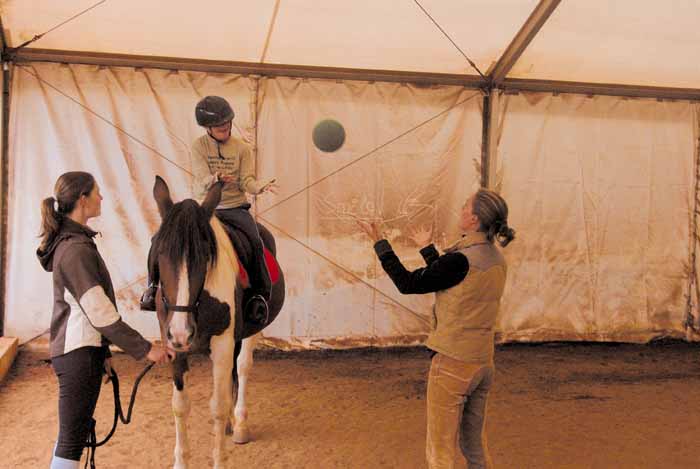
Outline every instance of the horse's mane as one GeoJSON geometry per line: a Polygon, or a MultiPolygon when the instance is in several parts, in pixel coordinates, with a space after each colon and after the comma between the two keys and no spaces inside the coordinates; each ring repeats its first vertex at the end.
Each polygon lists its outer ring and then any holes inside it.
{"type": "Polygon", "coordinates": [[[206,264],[215,265],[217,258],[217,250],[215,234],[210,225],[210,221],[202,209],[194,200],[186,199],[172,206],[163,220],[160,228],[153,241],[153,246],[157,253],[166,257],[173,265],[174,269],[179,270],[184,259],[189,271],[195,266],[206,264]]]}

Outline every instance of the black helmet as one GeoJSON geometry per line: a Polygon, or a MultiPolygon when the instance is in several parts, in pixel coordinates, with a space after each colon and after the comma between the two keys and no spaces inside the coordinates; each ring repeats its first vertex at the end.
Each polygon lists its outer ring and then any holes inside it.
{"type": "Polygon", "coordinates": [[[212,127],[221,125],[234,119],[234,112],[229,104],[224,98],[217,96],[206,96],[196,104],[195,115],[197,123],[201,126],[206,127],[212,127]]]}

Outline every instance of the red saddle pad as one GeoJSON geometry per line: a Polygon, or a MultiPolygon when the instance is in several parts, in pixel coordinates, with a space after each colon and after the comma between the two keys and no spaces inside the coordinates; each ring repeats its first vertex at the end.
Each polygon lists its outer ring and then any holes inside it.
{"type": "MultiPolygon", "coordinates": [[[[264,248],[264,253],[266,265],[271,279],[271,283],[274,284],[279,280],[279,266],[275,258],[270,251],[266,248],[264,248]]],[[[239,280],[243,288],[245,289],[250,287],[250,280],[247,271],[240,261],[238,259],[239,271],[239,280]]]]}

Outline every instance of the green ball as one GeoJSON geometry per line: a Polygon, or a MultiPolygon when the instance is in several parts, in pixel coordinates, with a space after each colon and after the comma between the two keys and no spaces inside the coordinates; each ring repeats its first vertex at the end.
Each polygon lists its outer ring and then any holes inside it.
{"type": "Polygon", "coordinates": [[[335,152],[342,146],[345,140],[345,131],[342,125],[337,121],[333,119],[324,119],[317,123],[313,130],[312,137],[315,146],[320,150],[324,152],[335,152]]]}

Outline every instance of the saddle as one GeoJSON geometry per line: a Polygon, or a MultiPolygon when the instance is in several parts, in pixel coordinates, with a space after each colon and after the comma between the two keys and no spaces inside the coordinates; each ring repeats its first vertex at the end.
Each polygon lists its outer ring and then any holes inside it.
{"type": "MultiPolygon", "coordinates": [[[[252,250],[252,246],[246,234],[241,230],[222,221],[220,221],[232,243],[237,256],[239,267],[239,282],[245,291],[250,287],[250,280],[247,272],[253,259],[252,250]]],[[[274,285],[279,279],[280,270],[276,259],[266,246],[263,247],[266,266],[270,276],[271,284],[274,285]]],[[[259,230],[261,225],[258,223],[259,230]]]]}

